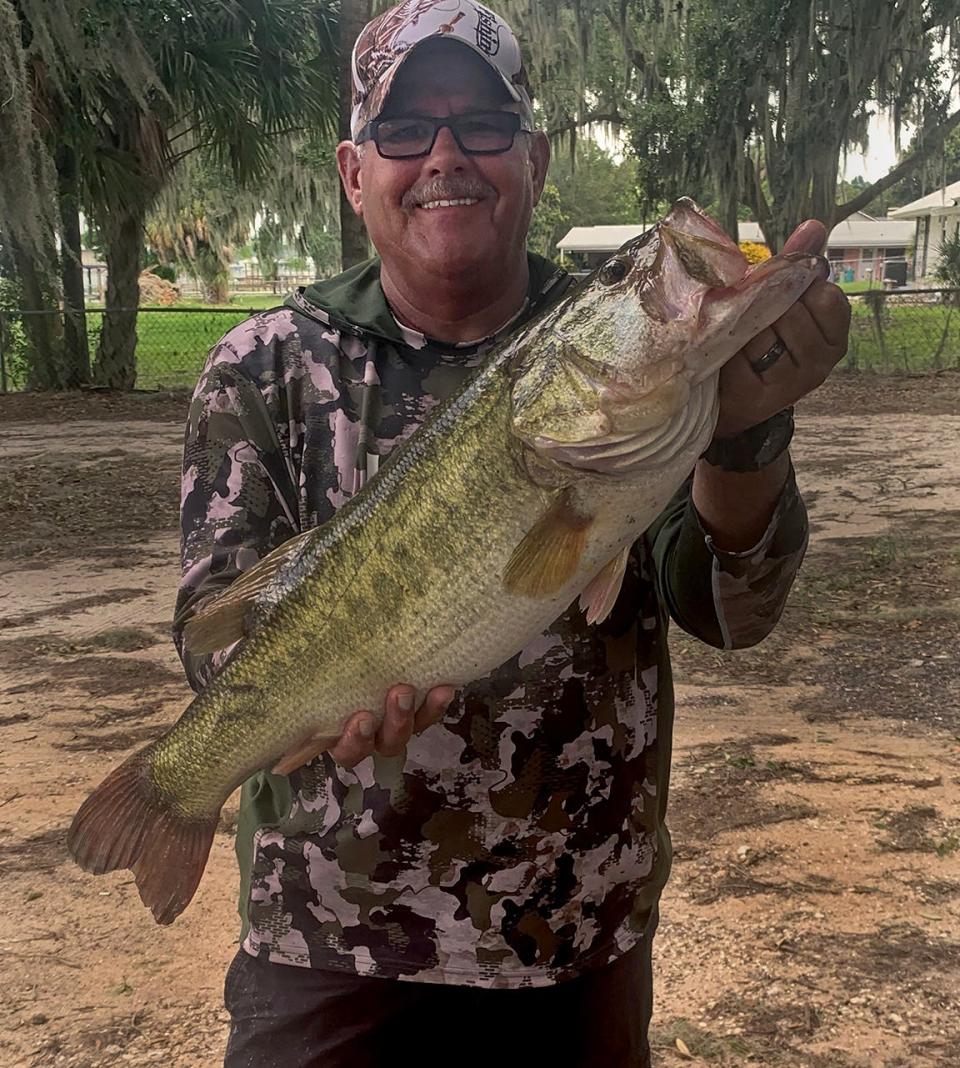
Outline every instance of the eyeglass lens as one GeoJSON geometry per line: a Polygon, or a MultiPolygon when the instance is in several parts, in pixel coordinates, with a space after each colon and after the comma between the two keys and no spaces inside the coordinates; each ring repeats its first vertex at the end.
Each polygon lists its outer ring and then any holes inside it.
{"type": "Polygon", "coordinates": [[[490,112],[446,118],[402,118],[382,120],[375,126],[375,139],[381,154],[390,159],[427,154],[432,148],[440,128],[449,126],[462,151],[476,154],[506,152],[512,145],[516,131],[521,127],[519,116],[508,112],[490,112]]]}

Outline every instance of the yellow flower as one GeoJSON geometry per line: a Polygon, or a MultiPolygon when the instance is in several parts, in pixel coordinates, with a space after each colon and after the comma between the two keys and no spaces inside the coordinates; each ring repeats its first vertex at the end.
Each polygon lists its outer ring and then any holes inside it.
{"type": "Polygon", "coordinates": [[[739,247],[751,265],[765,261],[771,257],[771,253],[769,249],[765,244],[749,241],[740,241],[739,247]]]}

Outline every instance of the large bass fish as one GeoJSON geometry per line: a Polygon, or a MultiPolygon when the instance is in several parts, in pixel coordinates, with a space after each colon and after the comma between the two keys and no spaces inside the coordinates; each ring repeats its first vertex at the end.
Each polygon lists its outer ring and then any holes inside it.
{"type": "Polygon", "coordinates": [[[325,741],[333,745],[346,719],[358,709],[381,710],[388,686],[404,680],[422,692],[437,684],[462,685],[486,675],[514,655],[579,597],[589,623],[601,620],[616,601],[630,546],[662,510],[707,446],[717,418],[718,371],[746,342],[788,310],[817,274],[818,259],[800,254],[780,256],[750,270],[738,247],[689,200],[680,200],[663,221],[619,250],[576,290],[495,350],[462,388],[442,404],[331,522],[293,538],[262,560],[186,624],[186,641],[192,653],[221,649],[243,639],[237,653],[167,732],[116,768],[82,805],[70,829],[67,846],[79,865],[97,874],[123,867],[133,870],[142,899],[160,923],[170,923],[189,903],[201,878],[223,803],[235,788],[259,768],[293,771],[325,741]]]}

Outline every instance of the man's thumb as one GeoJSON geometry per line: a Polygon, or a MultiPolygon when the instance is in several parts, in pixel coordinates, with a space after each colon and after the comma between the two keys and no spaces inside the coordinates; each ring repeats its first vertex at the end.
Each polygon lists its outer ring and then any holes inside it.
{"type": "Polygon", "coordinates": [[[786,241],[782,253],[806,253],[812,255],[821,255],[828,239],[826,228],[819,220],[811,219],[800,224],[786,241]]]}

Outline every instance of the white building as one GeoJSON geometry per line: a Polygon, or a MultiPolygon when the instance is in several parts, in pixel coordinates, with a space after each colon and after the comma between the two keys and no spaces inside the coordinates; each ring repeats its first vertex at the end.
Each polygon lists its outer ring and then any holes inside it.
{"type": "MultiPolygon", "coordinates": [[[[907,248],[914,235],[914,225],[909,221],[872,218],[861,211],[836,225],[828,237],[827,255],[834,269],[833,278],[842,281],[882,280],[892,276],[903,283],[907,277],[907,248]]],[[[585,268],[592,268],[630,239],[640,235],[648,227],[641,225],[599,225],[590,227],[574,227],[558,243],[558,250],[569,254],[585,268]]],[[[754,222],[740,222],[739,240],[766,243],[760,225],[754,222]]]]}
{"type": "Polygon", "coordinates": [[[890,216],[899,220],[912,221],[915,227],[915,249],[916,278],[931,279],[937,264],[940,246],[947,237],[960,234],[960,180],[890,212],[890,216]]]}

